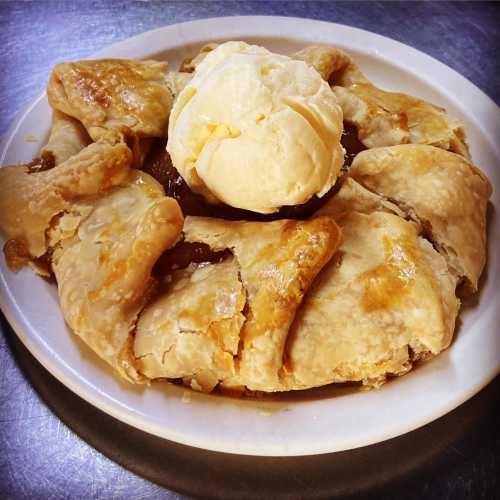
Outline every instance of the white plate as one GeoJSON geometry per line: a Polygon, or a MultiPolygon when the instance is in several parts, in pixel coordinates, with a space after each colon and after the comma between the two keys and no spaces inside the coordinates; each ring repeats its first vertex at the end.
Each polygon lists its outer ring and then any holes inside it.
{"type": "MultiPolygon", "coordinates": [[[[0,305],[20,338],[36,358],[57,378],[81,397],[107,413],[142,430],[181,443],[212,450],[255,455],[306,455],[350,449],[394,437],[423,425],[448,412],[476,393],[500,371],[499,242],[500,226],[497,214],[492,208],[489,227],[489,261],[478,305],[462,311],[454,343],[446,352],[407,375],[371,392],[339,391],[329,397],[289,402],[238,400],[189,392],[181,387],[157,383],[148,388],[135,388],[118,381],[103,362],[66,329],[58,304],[56,289],[25,268],[17,274],[11,273],[0,258],[0,305]]],[[[193,54],[199,46],[209,41],[235,39],[258,43],[272,50],[287,53],[312,43],[330,43],[348,50],[370,78],[384,88],[413,94],[439,104],[465,123],[474,161],[487,173],[495,188],[492,201],[498,211],[500,179],[499,174],[500,156],[495,139],[500,127],[500,110],[488,97],[466,79],[433,58],[395,41],[355,28],[311,20],[275,17],[233,17],[203,20],[166,27],[131,38],[103,50],[92,57],[167,58],[175,69],[183,58],[193,54]]],[[[1,157],[2,164],[30,161],[46,139],[50,124],[50,111],[44,94],[33,103],[15,124],[8,135],[1,157]],[[38,143],[26,142],[27,136],[36,136],[38,143]]]]}

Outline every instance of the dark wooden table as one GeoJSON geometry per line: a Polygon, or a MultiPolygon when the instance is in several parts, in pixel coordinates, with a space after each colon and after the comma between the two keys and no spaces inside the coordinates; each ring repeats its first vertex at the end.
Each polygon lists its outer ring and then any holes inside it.
{"type": "MultiPolygon", "coordinates": [[[[101,413],[72,394],[48,374],[29,354],[3,319],[0,324],[0,364],[3,374],[0,381],[0,498],[100,498],[187,498],[171,490],[203,496],[274,498],[381,495],[385,498],[433,499],[500,498],[500,429],[498,425],[500,384],[498,379],[470,401],[443,418],[410,434],[375,446],[328,456],[297,459],[264,459],[237,457],[200,451],[160,440],[130,428],[101,413]],[[140,475],[171,488],[165,488],[144,479],[140,475]]],[[[409,44],[439,59],[471,80],[498,103],[500,99],[500,32],[500,8],[493,3],[275,2],[109,2],[0,2],[0,135],[4,133],[14,118],[45,86],[50,70],[56,62],[82,57],[114,42],[156,27],[199,18],[227,15],[261,14],[305,17],[333,21],[367,29],[409,44]]]]}

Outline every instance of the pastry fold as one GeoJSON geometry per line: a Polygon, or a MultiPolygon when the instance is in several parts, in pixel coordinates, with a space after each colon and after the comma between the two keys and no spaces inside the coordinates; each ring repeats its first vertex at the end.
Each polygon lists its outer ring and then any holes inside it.
{"type": "Polygon", "coordinates": [[[49,157],[53,160],[54,165],[58,165],[62,163],[79,152],[90,144],[91,140],[82,124],[77,120],[57,110],[53,111],[51,130],[48,142],[42,149],[41,154],[42,159],[49,157]]]}
{"type": "Polygon", "coordinates": [[[431,146],[417,145],[401,145],[364,151],[357,155],[351,167],[350,176],[367,188],[400,205],[410,216],[423,225],[423,229],[446,259],[454,273],[460,277],[465,277],[472,290],[477,290],[478,280],[486,262],[486,217],[487,203],[492,191],[490,182],[482,172],[463,157],[431,146]]]}
{"type": "Polygon", "coordinates": [[[185,59],[182,63],[180,67],[180,72],[187,73],[193,73],[196,69],[199,64],[204,60],[207,54],[219,46],[219,43],[209,43],[201,47],[198,53],[195,57],[185,59]]]}
{"type": "Polygon", "coordinates": [[[172,95],[166,83],[167,63],[150,60],[141,61],[124,59],[103,59],[60,63],[53,69],[47,88],[47,93],[50,105],[54,108],[81,121],[93,140],[98,140],[109,129],[130,133],[140,139],[147,137],[165,137],[172,101],[172,95]]]}
{"type": "Polygon", "coordinates": [[[186,72],[170,71],[167,75],[166,79],[166,83],[174,99],[176,98],[191,80],[193,76],[191,73],[186,72]]]}
{"type": "Polygon", "coordinates": [[[139,313],[144,306],[153,283],[151,276],[152,267],[162,253],[178,241],[182,229],[183,217],[177,202],[173,199],[164,196],[163,188],[150,176],[142,173],[131,173],[127,181],[91,203],[90,213],[75,229],[73,235],[65,234],[53,252],[52,265],[57,282],[61,308],[66,322],[78,336],[123,377],[131,382],[142,382],[147,379],[138,372],[132,347],[133,341],[132,331],[139,313]]]}
{"type": "Polygon", "coordinates": [[[99,194],[121,183],[128,175],[132,158],[129,148],[117,137],[104,136],[100,141],[91,144],[58,165],[48,170],[31,173],[28,166],[8,166],[0,169],[0,229],[6,237],[7,243],[5,248],[7,260],[15,270],[22,263],[34,258],[41,257],[49,248],[49,237],[48,233],[58,216],[71,211],[75,217],[81,217],[86,209],[85,198],[99,194]]]}
{"type": "Polygon", "coordinates": [[[402,375],[412,367],[412,360],[437,354],[448,346],[452,338],[459,303],[455,296],[456,277],[448,272],[446,261],[428,241],[419,236],[415,225],[390,212],[392,208],[381,201],[378,207],[368,198],[369,204],[364,210],[358,197],[351,198],[352,194],[359,191],[352,180],[320,211],[324,215],[329,213],[335,217],[342,229],[343,239],[335,256],[321,271],[298,310],[286,343],[285,356],[285,375],[282,379],[283,390],[308,388],[335,382],[360,381],[368,385],[379,385],[390,375],[402,375]],[[348,209],[349,199],[353,199],[353,210],[348,209]]]}
{"type": "MultiPolygon", "coordinates": [[[[332,256],[340,238],[340,230],[330,217],[319,217],[311,221],[237,222],[198,217],[187,217],[184,226],[185,241],[192,243],[204,243],[214,251],[230,250],[234,257],[230,261],[173,274],[173,284],[166,291],[164,296],[147,308],[139,322],[136,338],[136,355],[144,356],[145,351],[142,347],[154,334],[156,345],[149,344],[146,351],[154,353],[156,377],[193,377],[192,387],[210,389],[219,381],[226,386],[244,386],[253,390],[271,391],[278,390],[285,342],[296,311],[309,287],[320,270],[332,256]],[[203,359],[199,374],[190,361],[190,357],[203,359]],[[202,354],[197,347],[201,343],[209,347],[202,354]],[[196,299],[194,294],[204,292],[204,300],[196,299]],[[159,323],[164,334],[154,332],[159,323]],[[190,303],[194,306],[188,314],[185,309],[190,303]],[[193,349],[185,353],[186,342],[193,349]],[[207,283],[210,276],[217,283],[207,283]],[[202,325],[195,328],[194,323],[202,325]]],[[[147,357],[140,362],[148,362],[147,357]]]]}
{"type": "Polygon", "coordinates": [[[193,77],[193,74],[197,67],[205,58],[207,54],[216,48],[220,44],[214,43],[210,43],[201,47],[198,53],[195,57],[185,59],[181,65],[179,71],[169,71],[166,81],[169,88],[174,99],[176,98],[193,77]]]}
{"type": "Polygon", "coordinates": [[[456,119],[449,116],[444,109],[416,97],[400,93],[384,91],[372,84],[362,73],[349,55],[339,49],[329,46],[310,46],[293,55],[294,58],[303,60],[317,69],[325,80],[329,81],[342,109],[345,121],[357,127],[359,140],[368,148],[410,143],[431,145],[460,154],[466,158],[470,158],[463,125],[456,119]]]}
{"type": "MultiPolygon", "coordinates": [[[[348,54],[330,46],[310,46],[290,56],[311,65],[331,85],[347,122],[356,127],[360,141],[369,149],[358,154],[349,169],[338,180],[341,187],[309,220],[239,221],[202,217],[184,217],[176,200],[165,196],[162,186],[149,175],[133,168],[142,165],[156,137],[165,139],[172,102],[193,77],[197,67],[218,44],[208,44],[195,58],[184,61],[179,72],[167,72],[166,62],[109,59],[58,64],[51,75],[47,91],[53,114],[51,134],[39,158],[30,164],[0,168],[0,231],[6,236],[5,257],[13,271],[29,263],[38,273],[56,278],[63,319],[76,334],[126,381],[141,384],[153,379],[179,379],[196,390],[209,392],[217,386],[268,392],[306,389],[338,382],[361,382],[367,386],[378,386],[391,376],[405,374],[416,360],[433,357],[450,345],[460,304],[455,289],[464,281],[475,292],[486,260],[486,210],[492,187],[485,175],[470,162],[463,126],[442,109],[413,96],[380,90],[365,77],[348,54]],[[175,265],[162,275],[158,259],[168,250],[175,265]],[[183,261],[183,245],[191,246],[190,260],[183,261]]],[[[229,162],[223,178],[234,195],[234,163],[229,162]]],[[[318,128],[313,116],[293,105],[289,109],[318,128]]],[[[332,97],[329,86],[304,64],[294,63],[313,75],[332,97]]],[[[283,151],[306,136],[295,133],[283,151]]]]}
{"type": "Polygon", "coordinates": [[[182,378],[195,389],[209,392],[222,380],[233,377],[235,373],[235,358],[238,353],[240,331],[245,320],[244,309],[246,302],[245,290],[239,276],[239,267],[236,258],[232,257],[222,262],[210,264],[192,265],[185,269],[174,271],[164,292],[144,309],[138,322],[134,346],[134,351],[140,371],[150,378],[182,378]]]}

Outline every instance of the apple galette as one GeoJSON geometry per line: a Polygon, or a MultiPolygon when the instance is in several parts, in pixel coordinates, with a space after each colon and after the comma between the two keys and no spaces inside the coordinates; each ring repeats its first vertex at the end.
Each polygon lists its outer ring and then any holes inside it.
{"type": "Polygon", "coordinates": [[[62,313],[69,327],[125,380],[135,383],[169,379],[208,393],[213,390],[274,392],[304,389],[342,382],[357,382],[375,388],[391,376],[406,374],[416,361],[430,359],[451,345],[462,296],[476,292],[486,260],[486,213],[492,185],[471,161],[462,124],[441,108],[410,95],[383,91],[368,81],[350,56],[336,47],[310,46],[288,57],[240,41],[206,45],[176,71],[168,71],[167,62],[105,59],[58,64],[50,77],[47,94],[54,113],[48,142],[31,163],[0,168],[0,229],[5,237],[4,256],[13,272],[28,264],[38,273],[57,282],[62,313]]]}

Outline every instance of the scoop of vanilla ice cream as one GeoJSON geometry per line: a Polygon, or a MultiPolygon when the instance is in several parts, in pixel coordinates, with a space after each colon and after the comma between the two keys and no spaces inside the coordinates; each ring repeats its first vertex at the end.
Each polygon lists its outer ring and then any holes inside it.
{"type": "Polygon", "coordinates": [[[210,52],[197,68],[193,78],[179,95],[172,109],[169,124],[167,149],[176,168],[192,190],[203,195],[211,203],[223,202],[234,207],[262,213],[276,212],[281,206],[303,204],[315,194],[321,197],[333,186],[343,163],[344,151],[340,143],[342,131],[342,112],[331,89],[315,70],[303,62],[270,52],[264,48],[240,42],[226,42],[210,52]]]}

